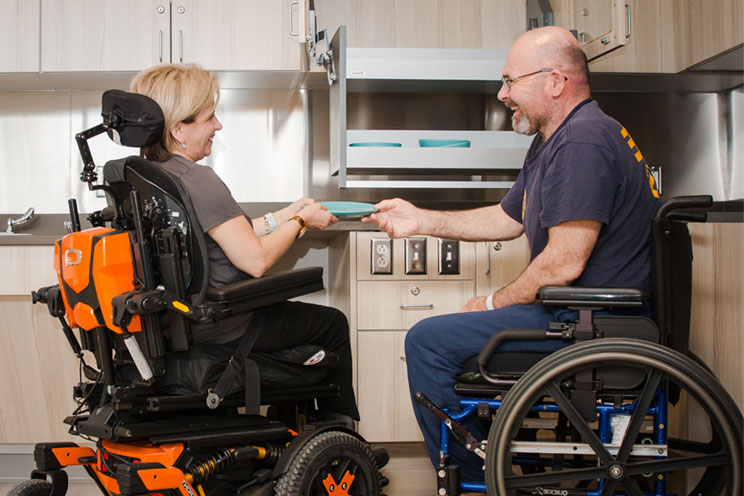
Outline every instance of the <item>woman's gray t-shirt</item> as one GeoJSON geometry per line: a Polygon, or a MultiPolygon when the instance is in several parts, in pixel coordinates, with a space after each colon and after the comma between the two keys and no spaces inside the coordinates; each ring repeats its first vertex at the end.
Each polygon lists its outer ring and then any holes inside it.
{"type": "MultiPolygon", "coordinates": [[[[213,228],[238,216],[244,216],[251,222],[250,218],[246,216],[224,183],[210,167],[197,164],[179,156],[174,156],[168,160],[158,164],[164,169],[178,178],[190,196],[198,221],[205,235],[209,260],[209,287],[218,288],[251,277],[233,265],[218,244],[206,233],[213,228]]],[[[251,314],[235,316],[212,323],[201,324],[193,327],[193,342],[228,343],[240,337],[244,333],[251,314]]]]}

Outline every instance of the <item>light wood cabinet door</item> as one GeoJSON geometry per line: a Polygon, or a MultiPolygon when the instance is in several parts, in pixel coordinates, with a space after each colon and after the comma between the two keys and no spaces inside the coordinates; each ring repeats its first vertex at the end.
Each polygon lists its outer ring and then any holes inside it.
{"type": "Polygon", "coordinates": [[[518,238],[510,241],[490,242],[482,242],[476,243],[476,294],[482,296],[492,293],[514,281],[523,271],[529,263],[529,248],[526,237],[523,235],[518,238]]]}
{"type": "Polygon", "coordinates": [[[360,412],[359,432],[370,442],[393,442],[422,441],[423,439],[414,416],[408,384],[404,348],[406,331],[380,331],[378,332],[360,332],[358,339],[359,354],[358,361],[359,373],[357,390],[359,399],[358,405],[360,412]]]}
{"type": "Polygon", "coordinates": [[[298,30],[300,11],[290,15],[290,0],[174,0],[172,7],[172,62],[196,63],[210,70],[300,70],[300,54],[304,46],[299,37],[290,35],[290,31],[298,30]],[[290,26],[290,17],[295,17],[294,26],[290,26]]]}
{"type": "Polygon", "coordinates": [[[0,72],[39,72],[39,0],[0,0],[0,57],[0,72]]]}
{"type": "Polygon", "coordinates": [[[46,72],[106,71],[137,71],[156,64],[170,61],[170,3],[166,0],[41,0],[41,71],[46,72]]]}
{"type": "Polygon", "coordinates": [[[358,281],[357,286],[358,309],[357,314],[357,329],[362,330],[405,330],[424,318],[456,312],[474,295],[474,283],[470,281],[392,281],[388,282],[368,281],[358,281]]]}
{"type": "Polygon", "coordinates": [[[326,29],[331,37],[341,25],[347,26],[348,47],[398,48],[430,48],[507,49],[526,28],[525,1],[501,0],[460,0],[455,2],[448,0],[316,0],[315,3],[319,29],[326,29]]]}
{"type": "Polygon", "coordinates": [[[717,0],[712,2],[707,0],[686,0],[682,3],[689,6],[686,18],[687,23],[688,43],[687,49],[690,57],[680,69],[681,70],[696,64],[727,50],[744,43],[744,3],[740,0],[717,0]]]}

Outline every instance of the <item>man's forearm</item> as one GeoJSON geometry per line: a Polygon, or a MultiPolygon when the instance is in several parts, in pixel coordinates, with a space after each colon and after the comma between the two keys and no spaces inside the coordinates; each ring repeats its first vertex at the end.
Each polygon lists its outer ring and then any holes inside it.
{"type": "Polygon", "coordinates": [[[426,210],[421,223],[421,234],[425,234],[438,237],[467,241],[490,241],[514,239],[522,234],[523,230],[521,225],[507,216],[499,205],[463,211],[440,211],[426,210]]]}

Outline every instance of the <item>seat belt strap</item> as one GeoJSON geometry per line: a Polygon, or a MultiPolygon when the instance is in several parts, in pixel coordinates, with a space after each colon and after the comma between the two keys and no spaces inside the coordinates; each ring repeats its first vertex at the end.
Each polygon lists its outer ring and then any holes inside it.
{"type": "Polygon", "coordinates": [[[248,330],[244,335],[222,374],[214,387],[210,389],[207,398],[207,405],[210,409],[214,409],[222,402],[241,372],[245,374],[245,402],[246,414],[258,414],[260,406],[260,375],[258,367],[255,361],[251,360],[248,356],[256,341],[259,333],[248,330]]]}

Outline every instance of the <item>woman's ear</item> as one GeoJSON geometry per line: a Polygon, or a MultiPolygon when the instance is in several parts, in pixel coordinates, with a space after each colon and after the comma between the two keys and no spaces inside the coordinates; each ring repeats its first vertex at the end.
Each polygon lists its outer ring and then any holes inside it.
{"type": "Polygon", "coordinates": [[[170,127],[169,130],[170,133],[177,142],[182,142],[181,137],[182,139],[182,127],[181,122],[177,122],[170,127]]]}

